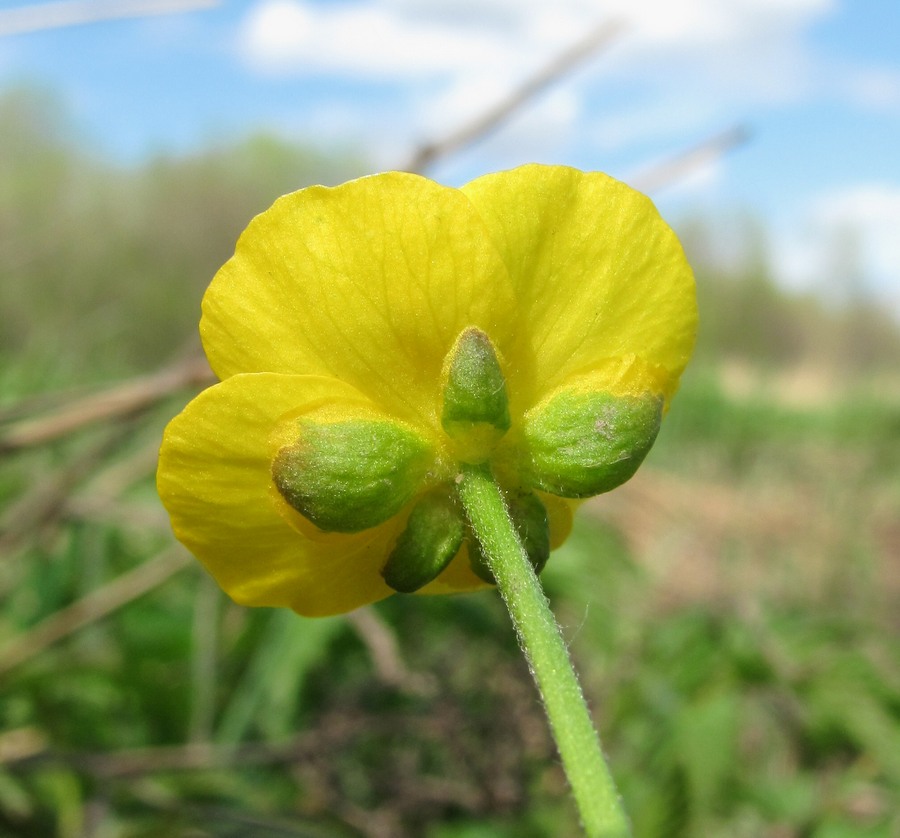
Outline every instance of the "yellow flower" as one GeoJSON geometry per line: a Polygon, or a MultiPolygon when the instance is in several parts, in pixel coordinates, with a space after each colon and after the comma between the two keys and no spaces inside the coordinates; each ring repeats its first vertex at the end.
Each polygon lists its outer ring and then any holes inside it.
{"type": "Polygon", "coordinates": [[[252,221],[205,294],[200,331],[209,362],[222,381],[199,395],[165,430],[157,483],[176,534],[235,600],[248,605],[285,606],[309,616],[344,612],[393,593],[382,575],[389,556],[416,552],[416,533],[448,532],[439,549],[453,557],[422,592],[441,593],[474,589],[485,584],[476,546],[469,547],[464,528],[432,523],[454,519],[453,488],[460,461],[488,461],[523,521],[546,510],[551,548],[566,539],[577,500],[627,479],[649,447],[693,347],[697,319],[693,278],[677,239],[647,198],[603,174],[534,165],[475,179],[461,189],[446,188],[417,175],[396,172],[366,177],[333,188],[311,187],[286,196],[252,221]],[[578,449],[574,435],[588,414],[592,433],[603,442],[612,478],[595,479],[590,449],[578,449]],[[504,392],[484,416],[471,415],[466,386],[504,392]],[[632,454],[617,441],[619,405],[625,405],[625,425],[646,438],[632,454]]]}

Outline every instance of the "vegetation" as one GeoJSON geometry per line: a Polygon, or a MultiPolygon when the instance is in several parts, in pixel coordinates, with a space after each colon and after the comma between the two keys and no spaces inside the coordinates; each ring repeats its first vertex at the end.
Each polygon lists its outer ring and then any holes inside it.
{"type": "MultiPolygon", "coordinates": [[[[346,618],[304,620],[290,613],[236,607],[173,542],[152,484],[156,450],[164,424],[192,394],[189,386],[96,421],[70,419],[84,396],[192,354],[200,294],[248,219],[280,193],[314,180],[337,181],[364,169],[356,160],[332,160],[264,138],[184,159],[161,158],[137,169],[114,170],[73,145],[50,103],[22,93],[0,101],[0,769],[0,835],[33,838],[189,836],[426,836],[430,838],[577,836],[577,824],[536,697],[503,608],[491,592],[456,598],[396,597],[346,618]]],[[[584,506],[572,539],[552,557],[543,578],[565,627],[638,837],[890,838],[900,833],[900,588],[900,403],[892,370],[900,343],[896,326],[863,298],[838,306],[780,291],[761,256],[726,272],[704,268],[703,230],[685,229],[698,269],[703,327],[700,350],[645,467],[625,486],[584,506]]]]}

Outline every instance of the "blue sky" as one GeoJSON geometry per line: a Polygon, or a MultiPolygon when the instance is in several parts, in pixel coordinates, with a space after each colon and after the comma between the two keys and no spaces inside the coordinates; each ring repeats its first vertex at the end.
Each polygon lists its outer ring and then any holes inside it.
{"type": "MultiPolygon", "coordinates": [[[[766,221],[778,273],[789,285],[833,290],[840,282],[833,267],[835,250],[850,237],[858,244],[860,268],[871,288],[900,311],[900,2],[889,0],[512,0],[185,0],[198,7],[185,13],[148,15],[21,31],[20,0],[0,3],[0,90],[26,82],[55,90],[89,145],[121,162],[137,162],[152,154],[186,152],[262,130],[327,147],[361,147],[371,155],[373,170],[399,166],[421,140],[441,138],[490,105],[548,60],[601,24],[615,22],[622,27],[610,46],[533,102],[496,134],[433,168],[432,177],[454,185],[487,171],[535,160],[603,170],[626,180],[639,179],[644,168],[738,124],[750,130],[748,143],[696,169],[687,178],[652,193],[664,215],[675,221],[694,214],[720,220],[747,210],[766,221]]],[[[120,9],[134,3],[175,5],[183,0],[80,0],[51,10],[120,9]]],[[[722,260],[734,256],[723,243],[722,260]]]]}

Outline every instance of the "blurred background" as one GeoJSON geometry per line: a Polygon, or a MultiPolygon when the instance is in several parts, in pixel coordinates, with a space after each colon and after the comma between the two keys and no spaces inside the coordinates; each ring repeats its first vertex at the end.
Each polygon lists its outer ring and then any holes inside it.
{"type": "Polygon", "coordinates": [[[603,170],[649,192],[681,237],[697,274],[701,324],[697,353],[647,464],[629,484],[584,506],[574,534],[544,572],[638,838],[705,836],[792,838],[896,838],[900,833],[900,9],[892,0],[559,0],[72,0],[29,4],[0,3],[0,836],[112,838],[139,836],[426,836],[430,838],[577,836],[577,823],[538,702],[501,604],[492,592],[456,598],[397,597],[346,617],[317,620],[232,605],[174,541],[153,484],[162,427],[210,379],[196,337],[200,296],[249,219],[285,191],[389,168],[415,169],[450,185],[531,160],[603,170]]]}

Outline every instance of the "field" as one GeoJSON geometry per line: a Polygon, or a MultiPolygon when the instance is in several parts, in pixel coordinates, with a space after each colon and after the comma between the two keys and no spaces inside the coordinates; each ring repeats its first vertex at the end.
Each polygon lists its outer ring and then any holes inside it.
{"type": "MultiPolygon", "coordinates": [[[[314,179],[336,180],[359,171],[357,162],[321,160],[263,139],[189,160],[161,160],[137,171],[110,171],[72,147],[45,109],[24,98],[0,102],[3,155],[28,147],[34,168],[2,166],[0,265],[0,458],[0,835],[34,838],[148,838],[152,836],[426,836],[430,838],[576,836],[577,824],[540,707],[501,603],[493,592],[454,598],[397,597],[343,618],[307,620],[285,612],[242,609],[229,601],[174,541],[153,485],[161,429],[206,379],[194,336],[198,296],[248,218],[280,192],[314,179]]],[[[892,838],[900,832],[900,386],[892,366],[900,340],[895,327],[863,299],[835,308],[778,292],[758,264],[733,277],[706,271],[697,264],[703,322],[699,351],[645,467],[625,486],[584,505],[573,537],[551,559],[543,578],[577,664],[638,838],[892,838]]]]}

